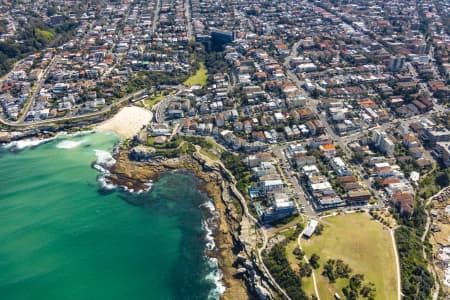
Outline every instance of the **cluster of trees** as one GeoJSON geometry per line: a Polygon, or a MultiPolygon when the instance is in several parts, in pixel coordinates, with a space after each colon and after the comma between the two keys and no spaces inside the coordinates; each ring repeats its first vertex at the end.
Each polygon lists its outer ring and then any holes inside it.
{"type": "Polygon", "coordinates": [[[299,260],[302,260],[304,256],[304,254],[303,250],[298,247],[297,247],[293,250],[292,254],[299,260]]]}
{"type": "Polygon", "coordinates": [[[436,174],[435,183],[440,186],[441,189],[450,185],[450,169],[446,169],[441,171],[440,171],[436,174]]]}
{"type": "Polygon", "coordinates": [[[376,289],[373,283],[370,282],[364,285],[363,286],[364,279],[364,275],[360,274],[356,274],[351,277],[347,286],[342,289],[342,291],[345,296],[347,300],[357,300],[359,295],[366,298],[370,300],[375,300],[375,295],[376,289]]]}
{"type": "Polygon", "coordinates": [[[320,256],[315,253],[313,253],[310,258],[309,261],[309,262],[312,267],[312,268],[317,269],[320,267],[319,260],[320,260],[320,256]]]}
{"type": "Polygon", "coordinates": [[[215,51],[211,51],[206,53],[205,58],[205,65],[208,70],[208,72],[210,75],[209,80],[211,80],[211,76],[216,73],[226,73],[229,71],[229,67],[228,63],[224,60],[224,53],[220,51],[219,52],[215,51]]]}
{"type": "Polygon", "coordinates": [[[299,270],[299,274],[301,278],[306,277],[311,277],[312,273],[312,269],[311,265],[306,262],[303,261],[303,257],[305,256],[305,252],[303,252],[303,250],[297,247],[292,252],[292,253],[300,262],[298,265],[299,270]]]}
{"type": "Polygon", "coordinates": [[[316,227],[315,231],[313,232],[317,235],[321,235],[324,229],[324,225],[321,223],[319,223],[316,227]]]}
{"type": "Polygon", "coordinates": [[[305,300],[309,298],[301,288],[301,280],[299,276],[292,270],[287,259],[285,255],[285,248],[284,244],[278,244],[273,246],[269,252],[264,254],[264,261],[271,274],[279,285],[284,289],[291,299],[296,300],[305,300]]]}
{"type": "MultiPolygon", "coordinates": [[[[399,255],[402,279],[402,291],[405,300],[420,299],[428,299],[434,284],[434,279],[432,275],[429,271],[426,259],[423,255],[423,248],[430,244],[422,242],[421,238],[425,231],[427,216],[425,211],[426,207],[421,202],[416,200],[414,211],[411,218],[402,218],[398,213],[394,212],[397,222],[402,225],[395,232],[396,243],[399,255]]],[[[421,180],[419,186],[417,195],[423,198],[428,198],[439,191],[440,189],[449,185],[449,176],[450,171],[446,168],[439,168],[439,167],[421,180]]]]}
{"type": "Polygon", "coordinates": [[[235,177],[237,181],[237,185],[236,185],[240,192],[244,194],[244,195],[248,195],[248,191],[247,189],[250,184],[251,174],[247,168],[241,160],[239,156],[227,151],[222,152],[220,159],[223,163],[227,169],[231,171],[231,172],[235,177]]]}
{"type": "Polygon", "coordinates": [[[34,52],[41,50],[46,47],[50,47],[58,45],[68,40],[72,37],[73,30],[77,27],[77,24],[67,18],[57,25],[53,26],[46,25],[38,15],[28,17],[27,21],[20,21],[18,28],[20,29],[14,37],[4,42],[0,42],[0,76],[10,71],[14,63],[18,60],[34,52]]]}
{"type": "Polygon", "coordinates": [[[423,256],[422,250],[423,248],[423,244],[414,227],[401,226],[396,230],[395,235],[399,255],[402,278],[402,292],[404,295],[404,299],[408,300],[419,299],[428,299],[434,283],[433,277],[427,269],[427,264],[423,256]]]}
{"type": "Polygon", "coordinates": [[[300,262],[299,265],[299,273],[300,277],[310,277],[312,274],[312,269],[311,265],[305,262],[300,262]]]}
{"type": "MultiPolygon", "coordinates": [[[[371,300],[375,299],[376,289],[374,284],[370,282],[364,284],[364,275],[360,274],[356,274],[351,276],[352,269],[340,259],[336,260],[330,259],[324,264],[322,275],[327,277],[330,283],[335,283],[337,279],[342,278],[350,278],[347,285],[341,290],[345,296],[347,300],[355,300],[362,297],[371,300]]],[[[314,255],[310,258],[312,259],[314,255]]]]}
{"type": "Polygon", "coordinates": [[[301,278],[306,277],[310,277],[312,274],[312,268],[310,264],[303,261],[304,256],[304,252],[298,247],[297,247],[293,250],[293,254],[299,261],[300,259],[300,263],[298,264],[299,268],[299,274],[301,278]]]}
{"type": "Polygon", "coordinates": [[[324,266],[322,274],[328,278],[330,283],[334,283],[338,278],[348,278],[352,270],[349,266],[349,265],[344,263],[342,260],[338,259],[339,260],[329,259],[324,266]]]}
{"type": "Polygon", "coordinates": [[[137,91],[143,88],[150,88],[156,86],[156,89],[159,90],[159,86],[164,85],[177,85],[182,83],[189,78],[189,74],[178,70],[176,70],[169,73],[167,72],[157,71],[139,72],[138,75],[132,78],[127,82],[126,89],[126,93],[132,93],[137,91]]]}
{"type": "Polygon", "coordinates": [[[370,211],[369,213],[372,217],[373,219],[378,221],[382,224],[388,227],[391,227],[391,224],[384,218],[380,215],[374,212],[375,211],[370,211]]]}

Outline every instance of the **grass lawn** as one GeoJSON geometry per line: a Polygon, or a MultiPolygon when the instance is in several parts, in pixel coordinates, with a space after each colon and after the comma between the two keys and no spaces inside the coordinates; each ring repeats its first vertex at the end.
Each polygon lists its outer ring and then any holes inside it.
{"type": "Polygon", "coordinates": [[[319,269],[315,270],[316,278],[321,300],[333,300],[335,291],[343,296],[341,289],[347,285],[348,279],[338,279],[335,284],[330,284],[327,278],[322,275],[323,266],[328,259],[342,259],[344,263],[348,264],[352,270],[351,275],[359,274],[363,274],[365,278],[364,283],[371,282],[375,284],[376,290],[376,299],[397,299],[397,288],[396,268],[394,250],[389,230],[383,229],[382,225],[372,220],[368,214],[364,213],[355,213],[330,217],[324,219],[325,227],[321,236],[314,235],[310,240],[302,240],[302,246],[309,258],[314,252],[320,256],[320,265],[319,269]]]}
{"type": "Polygon", "coordinates": [[[148,98],[144,100],[144,104],[146,108],[150,109],[151,107],[159,102],[166,97],[163,93],[157,93],[159,94],[154,94],[149,97],[148,98]]]}
{"type": "Polygon", "coordinates": [[[212,151],[208,149],[204,148],[203,147],[200,151],[200,152],[208,157],[212,160],[219,160],[219,156],[212,151]]]}
{"type": "Polygon", "coordinates": [[[36,28],[35,31],[36,35],[45,39],[49,41],[50,40],[54,38],[55,34],[53,32],[39,29],[40,28],[36,28]]]}
{"type": "Polygon", "coordinates": [[[302,280],[302,288],[306,295],[309,296],[315,295],[313,283],[313,281],[312,277],[303,277],[302,280]]]}
{"type": "Polygon", "coordinates": [[[190,87],[196,85],[202,85],[202,86],[206,85],[208,74],[207,70],[204,64],[205,63],[200,63],[200,67],[195,74],[189,77],[183,84],[186,86],[190,87]]]}
{"type": "Polygon", "coordinates": [[[293,253],[294,250],[297,246],[297,240],[293,240],[295,241],[290,241],[287,245],[285,251],[286,249],[286,257],[289,262],[291,267],[294,271],[298,272],[299,268],[298,265],[300,262],[297,258],[293,253]]]}
{"type": "MultiPolygon", "coordinates": [[[[297,274],[299,271],[299,265],[300,261],[293,253],[294,249],[298,246],[297,241],[297,239],[294,240],[289,242],[286,247],[286,257],[293,271],[294,270],[297,274]]],[[[306,295],[310,296],[314,294],[314,289],[313,284],[312,277],[306,277],[302,278],[302,289],[305,291],[306,295]]]]}

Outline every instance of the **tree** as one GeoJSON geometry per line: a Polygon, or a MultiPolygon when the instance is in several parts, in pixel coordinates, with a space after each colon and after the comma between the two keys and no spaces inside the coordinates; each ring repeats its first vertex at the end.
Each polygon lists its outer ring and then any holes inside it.
{"type": "Polygon", "coordinates": [[[324,266],[324,271],[323,269],[322,275],[326,276],[329,280],[330,283],[334,283],[336,278],[335,275],[334,269],[336,261],[332,259],[329,259],[324,266]]]}
{"type": "Polygon", "coordinates": [[[356,300],[358,296],[358,293],[350,288],[351,287],[347,286],[342,289],[343,294],[345,295],[347,300],[356,300]]]}
{"type": "Polygon", "coordinates": [[[293,252],[293,255],[295,255],[297,259],[302,260],[304,256],[304,252],[298,247],[297,247],[293,250],[292,254],[293,252]]]}
{"type": "Polygon", "coordinates": [[[325,226],[321,223],[319,223],[316,228],[314,233],[318,235],[321,235],[323,231],[324,227],[325,226]]]}
{"type": "Polygon", "coordinates": [[[48,8],[46,13],[48,17],[50,17],[56,14],[56,9],[54,7],[50,7],[48,8]]]}
{"type": "Polygon", "coordinates": [[[445,187],[449,186],[450,182],[449,175],[447,172],[441,172],[436,178],[435,182],[441,187],[445,187]]]}
{"type": "Polygon", "coordinates": [[[301,278],[292,270],[288,261],[286,258],[286,252],[284,245],[280,244],[276,244],[270,251],[264,253],[264,261],[271,274],[280,285],[287,293],[292,300],[304,300],[308,298],[304,292],[301,287],[301,278]]]}
{"type": "Polygon", "coordinates": [[[364,275],[360,274],[355,274],[357,275],[353,275],[350,279],[349,286],[352,290],[358,291],[359,290],[361,286],[363,281],[364,281],[364,275]]]}
{"type": "Polygon", "coordinates": [[[338,259],[336,262],[336,268],[335,273],[336,271],[336,277],[341,278],[348,278],[352,270],[351,269],[348,264],[345,264],[342,260],[338,259]]]}
{"type": "Polygon", "coordinates": [[[371,282],[369,282],[369,283],[363,286],[360,291],[360,295],[371,300],[375,298],[375,294],[376,290],[375,285],[371,282]]]}
{"type": "Polygon", "coordinates": [[[314,269],[318,269],[320,265],[319,262],[320,256],[318,256],[318,255],[314,253],[314,255],[313,253],[310,259],[310,263],[311,265],[314,269]]]}
{"type": "Polygon", "coordinates": [[[300,277],[310,277],[312,274],[312,266],[311,268],[310,264],[304,262],[300,262],[299,265],[299,273],[300,277]]]}

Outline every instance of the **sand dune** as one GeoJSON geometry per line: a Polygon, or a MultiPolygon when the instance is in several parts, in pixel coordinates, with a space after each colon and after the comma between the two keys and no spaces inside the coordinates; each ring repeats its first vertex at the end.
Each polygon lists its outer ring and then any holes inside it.
{"type": "Polygon", "coordinates": [[[134,106],[129,106],[123,108],[113,117],[98,125],[96,129],[106,131],[112,131],[124,138],[130,138],[134,136],[143,126],[148,124],[152,120],[153,116],[152,112],[146,109],[134,106]]]}

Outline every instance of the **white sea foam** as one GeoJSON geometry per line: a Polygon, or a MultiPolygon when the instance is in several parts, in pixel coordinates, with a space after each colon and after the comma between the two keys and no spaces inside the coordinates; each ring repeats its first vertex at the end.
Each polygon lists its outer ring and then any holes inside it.
{"type": "Polygon", "coordinates": [[[207,201],[200,205],[201,206],[206,208],[212,213],[214,213],[216,209],[212,201],[207,201]]]}
{"type": "MultiPolygon", "coordinates": [[[[203,220],[202,221],[202,227],[206,234],[205,236],[206,244],[206,249],[209,251],[215,250],[216,246],[214,236],[214,227],[217,226],[217,221],[218,215],[215,207],[212,201],[207,201],[199,206],[207,208],[211,216],[203,220]]],[[[217,258],[211,257],[207,257],[209,266],[213,270],[206,276],[206,280],[214,283],[215,287],[210,291],[208,295],[208,299],[214,300],[219,299],[225,290],[225,286],[222,280],[223,278],[222,272],[220,271],[217,258]]]]}
{"type": "Polygon", "coordinates": [[[210,291],[208,295],[208,300],[215,300],[220,299],[226,288],[222,280],[223,278],[222,272],[220,270],[218,264],[218,260],[215,258],[209,258],[209,266],[214,270],[206,276],[206,280],[207,280],[214,283],[215,284],[215,288],[210,291]]]}
{"type": "Polygon", "coordinates": [[[96,163],[97,164],[103,167],[110,167],[114,165],[116,161],[113,157],[111,153],[107,151],[94,149],[97,158],[96,163]]]}
{"type": "Polygon", "coordinates": [[[71,133],[63,132],[63,134],[68,136],[71,137],[75,137],[83,135],[92,134],[96,132],[93,130],[87,130],[85,131],[79,131],[71,133]]]}
{"type": "Polygon", "coordinates": [[[92,166],[102,174],[98,176],[98,181],[102,188],[102,189],[107,190],[112,190],[118,187],[106,178],[110,173],[107,169],[107,167],[111,167],[116,161],[113,157],[111,153],[107,151],[95,149],[94,151],[97,157],[96,162],[92,166]]]}
{"type": "Polygon", "coordinates": [[[216,220],[218,216],[214,205],[212,201],[207,201],[202,204],[199,206],[207,209],[211,215],[210,217],[203,220],[202,221],[202,227],[204,231],[205,229],[206,235],[205,237],[206,241],[206,246],[207,250],[214,250],[216,246],[213,233],[214,227],[216,224],[216,220]]]}
{"type": "Polygon", "coordinates": [[[99,175],[97,179],[102,189],[107,190],[112,190],[117,188],[117,186],[108,180],[107,177],[110,173],[108,170],[99,164],[98,163],[94,163],[96,164],[93,164],[93,167],[101,173],[101,175],[99,175]]]}
{"type": "Polygon", "coordinates": [[[153,185],[153,182],[151,181],[148,182],[143,184],[147,187],[146,188],[137,190],[131,189],[126,186],[120,186],[121,189],[128,193],[133,194],[137,194],[137,195],[148,192],[150,191],[153,185]]]}
{"type": "Polygon", "coordinates": [[[208,221],[206,220],[202,220],[202,227],[204,231],[205,229],[206,235],[205,237],[206,241],[206,249],[210,251],[215,249],[215,247],[216,247],[212,229],[208,223],[208,221]]]}
{"type": "Polygon", "coordinates": [[[104,174],[100,176],[99,175],[98,180],[99,182],[102,188],[102,189],[107,190],[112,190],[116,188],[117,188],[117,186],[106,179],[106,174],[104,174]]]}
{"type": "Polygon", "coordinates": [[[77,131],[69,133],[66,131],[62,131],[58,132],[57,137],[74,137],[86,135],[95,133],[97,131],[91,130],[79,130],[81,131],[77,131]]]}
{"type": "Polygon", "coordinates": [[[62,149],[72,149],[77,147],[85,142],[85,140],[75,141],[68,140],[64,140],[62,141],[56,145],[57,148],[62,149]]]}
{"type": "Polygon", "coordinates": [[[144,184],[146,187],[145,189],[137,190],[131,189],[126,186],[118,186],[112,183],[107,176],[111,174],[107,168],[113,166],[116,161],[113,157],[111,153],[103,150],[94,149],[97,159],[95,163],[92,166],[102,174],[98,176],[98,180],[103,190],[112,190],[118,187],[124,191],[133,194],[139,194],[147,192],[151,190],[153,183],[151,180],[144,184]]]}
{"type": "Polygon", "coordinates": [[[15,141],[9,143],[3,146],[4,148],[15,151],[14,150],[18,151],[23,150],[27,148],[35,147],[39,145],[47,142],[55,138],[49,138],[47,139],[27,139],[15,141]]]}

